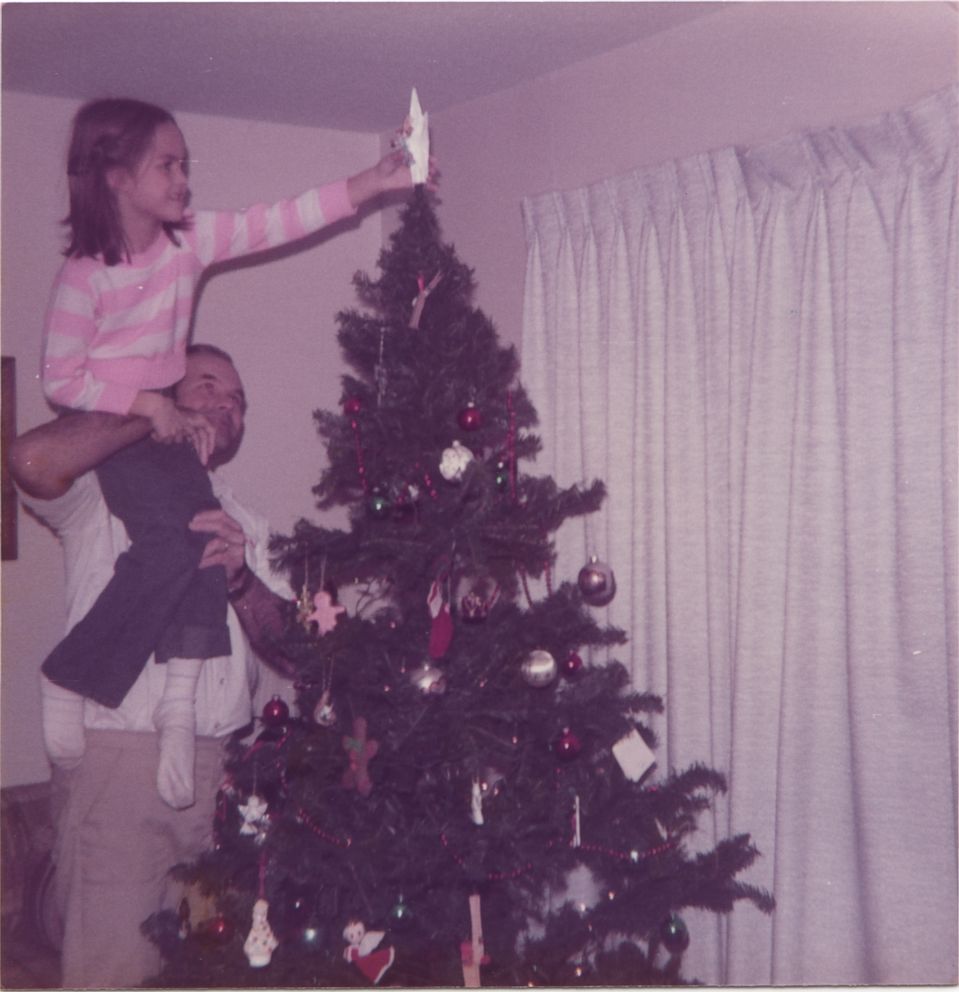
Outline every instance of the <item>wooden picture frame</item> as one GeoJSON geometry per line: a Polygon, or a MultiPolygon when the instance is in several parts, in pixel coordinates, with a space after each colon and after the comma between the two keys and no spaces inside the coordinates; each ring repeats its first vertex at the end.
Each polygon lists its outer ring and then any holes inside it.
{"type": "Polygon", "coordinates": [[[17,492],[8,468],[6,457],[11,443],[16,435],[16,383],[15,358],[3,355],[0,359],[0,454],[2,461],[0,472],[0,561],[14,560],[18,557],[17,504],[17,492]]]}

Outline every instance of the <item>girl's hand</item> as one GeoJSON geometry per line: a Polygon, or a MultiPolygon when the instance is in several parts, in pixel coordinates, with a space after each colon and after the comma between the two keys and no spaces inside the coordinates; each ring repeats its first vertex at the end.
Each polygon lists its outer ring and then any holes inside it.
{"type": "Polygon", "coordinates": [[[202,413],[176,408],[184,422],[184,432],[183,439],[189,441],[195,449],[202,465],[206,466],[214,450],[216,437],[216,430],[213,424],[202,413]]]}
{"type": "Polygon", "coordinates": [[[176,406],[172,399],[150,391],[140,391],[129,412],[146,417],[151,422],[151,438],[162,443],[171,443],[189,441],[195,448],[202,464],[206,465],[213,450],[215,439],[215,428],[206,417],[199,413],[182,409],[176,406]]]}
{"type": "MultiPolygon", "coordinates": [[[[394,148],[389,152],[374,166],[349,178],[347,182],[348,195],[354,208],[361,206],[364,202],[381,193],[412,188],[413,184],[406,153],[402,148],[394,148]]],[[[434,156],[429,157],[429,174],[426,187],[433,192],[437,189],[438,170],[434,156]]]]}
{"type": "Polygon", "coordinates": [[[413,184],[407,154],[403,148],[397,147],[392,149],[373,167],[373,171],[382,191],[411,188],[413,184]]]}

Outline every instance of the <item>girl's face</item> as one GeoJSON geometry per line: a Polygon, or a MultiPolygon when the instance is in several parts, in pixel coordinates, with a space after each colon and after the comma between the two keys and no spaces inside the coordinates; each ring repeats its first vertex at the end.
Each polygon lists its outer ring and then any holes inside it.
{"type": "Polygon", "coordinates": [[[135,241],[158,234],[163,224],[181,222],[189,200],[187,149],[181,132],[175,124],[169,122],[158,125],[154,133],[153,140],[139,163],[132,170],[117,169],[110,175],[110,184],[115,192],[125,233],[135,241]]]}

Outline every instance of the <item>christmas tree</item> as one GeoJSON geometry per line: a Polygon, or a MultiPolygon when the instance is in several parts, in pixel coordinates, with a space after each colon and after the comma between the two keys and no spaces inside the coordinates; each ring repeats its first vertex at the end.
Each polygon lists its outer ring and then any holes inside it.
{"type": "Polygon", "coordinates": [[[329,458],[315,491],[318,508],[348,507],[349,530],[330,529],[302,520],[291,536],[274,538],[275,559],[303,593],[291,609],[283,649],[298,665],[296,710],[276,699],[263,710],[255,739],[235,740],[218,803],[214,849],[177,873],[208,894],[215,907],[204,921],[190,920],[189,906],[151,918],[146,928],[164,949],[164,986],[538,985],[679,983],[682,952],[690,939],[680,913],[689,906],[727,913],[742,898],[771,911],[770,895],[736,879],[758,854],[745,834],[694,856],[684,842],[724,784],[721,773],[699,765],[681,771],[657,769],[649,717],[662,709],[658,696],[631,688],[625,666],[610,656],[626,635],[597,621],[597,610],[616,592],[613,571],[592,557],[576,575],[559,581],[551,536],[567,520],[597,511],[606,493],[601,482],[561,489],[551,478],[520,471],[539,451],[535,411],[520,382],[515,350],[501,346],[490,318],[471,304],[473,274],[442,241],[430,195],[418,187],[379,262],[379,278],[358,274],[354,280],[361,307],[338,314],[338,337],[351,373],[343,377],[342,410],[314,413],[329,458]],[[591,871],[598,899],[572,902],[563,895],[570,872],[577,868],[591,871]],[[356,590],[356,605],[347,611],[337,604],[337,590],[356,590]]]}

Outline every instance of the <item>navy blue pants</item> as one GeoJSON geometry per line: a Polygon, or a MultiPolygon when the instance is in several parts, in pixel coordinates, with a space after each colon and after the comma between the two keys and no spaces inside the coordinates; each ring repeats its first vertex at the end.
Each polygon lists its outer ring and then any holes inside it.
{"type": "Polygon", "coordinates": [[[162,444],[147,438],[118,452],[98,467],[97,473],[107,506],[125,524],[132,546],[117,559],[113,577],[84,618],[77,623],[43,663],[42,671],[52,682],[114,709],[121,703],[153,653],[159,663],[174,657],[201,659],[230,654],[230,637],[226,622],[226,575],[224,567],[196,568],[211,535],[190,531],[186,525],[199,510],[218,508],[207,473],[189,443],[162,444]]]}

